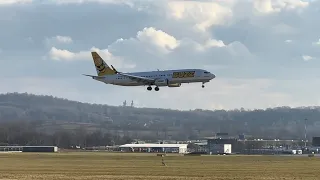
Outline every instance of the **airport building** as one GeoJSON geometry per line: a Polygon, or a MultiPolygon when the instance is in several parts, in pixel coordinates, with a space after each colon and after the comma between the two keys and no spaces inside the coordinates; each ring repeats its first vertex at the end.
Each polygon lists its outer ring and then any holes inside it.
{"type": "Polygon", "coordinates": [[[20,146],[0,146],[0,152],[22,152],[22,148],[24,147],[20,146]]]}
{"type": "Polygon", "coordinates": [[[56,152],[58,151],[58,147],[54,146],[0,146],[0,152],[56,152]]]}
{"type": "Polygon", "coordinates": [[[275,154],[286,153],[292,150],[300,150],[299,148],[302,141],[296,140],[286,140],[272,139],[268,140],[262,139],[255,139],[251,137],[248,140],[244,135],[240,135],[237,137],[233,137],[228,135],[228,133],[217,133],[214,137],[210,137],[206,138],[207,140],[207,154],[215,154],[219,153],[224,152],[239,154],[275,154]],[[231,149],[231,151],[228,150],[231,149]]]}
{"type": "Polygon", "coordinates": [[[233,137],[228,137],[228,134],[226,133],[221,134],[223,135],[219,135],[219,134],[214,137],[208,137],[206,138],[207,142],[207,153],[212,154],[223,154],[221,153],[227,154],[231,154],[231,152],[239,152],[241,148],[241,146],[240,148],[241,143],[239,143],[238,139],[233,137]]]}
{"type": "Polygon", "coordinates": [[[23,146],[22,148],[22,152],[58,152],[58,147],[54,146],[23,146]]]}
{"type": "Polygon", "coordinates": [[[320,137],[313,137],[312,140],[312,146],[319,147],[320,145],[320,137]]]}
{"type": "Polygon", "coordinates": [[[120,150],[124,152],[141,152],[158,153],[179,153],[183,154],[187,153],[187,148],[188,144],[127,144],[119,146],[120,150]]]}

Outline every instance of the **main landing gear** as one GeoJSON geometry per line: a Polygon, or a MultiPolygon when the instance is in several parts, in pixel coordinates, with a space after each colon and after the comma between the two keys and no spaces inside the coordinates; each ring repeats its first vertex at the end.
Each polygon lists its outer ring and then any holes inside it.
{"type": "MultiPolygon", "coordinates": [[[[159,91],[160,90],[158,86],[157,85],[154,89],[155,91],[159,91]]],[[[152,89],[151,85],[150,87],[149,85],[147,88],[148,91],[151,91],[152,89]]]]}

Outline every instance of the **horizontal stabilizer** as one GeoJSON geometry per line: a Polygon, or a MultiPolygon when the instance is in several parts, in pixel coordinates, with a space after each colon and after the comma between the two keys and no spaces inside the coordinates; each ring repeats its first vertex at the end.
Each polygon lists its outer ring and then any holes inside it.
{"type": "Polygon", "coordinates": [[[106,77],[100,76],[96,76],[92,75],[82,74],[82,75],[90,77],[94,79],[100,80],[98,79],[104,79],[106,77]]]}

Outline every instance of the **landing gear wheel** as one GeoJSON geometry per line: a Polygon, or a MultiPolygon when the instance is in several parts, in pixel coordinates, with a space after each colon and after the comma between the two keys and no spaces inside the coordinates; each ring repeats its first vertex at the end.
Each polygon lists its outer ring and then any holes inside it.
{"type": "Polygon", "coordinates": [[[155,87],[155,91],[159,91],[159,87],[155,87]]]}
{"type": "Polygon", "coordinates": [[[202,85],[202,89],[203,88],[206,86],[202,85]]]}
{"type": "Polygon", "coordinates": [[[152,87],[150,86],[146,88],[148,89],[146,90],[151,91],[152,89],[152,87]]]}

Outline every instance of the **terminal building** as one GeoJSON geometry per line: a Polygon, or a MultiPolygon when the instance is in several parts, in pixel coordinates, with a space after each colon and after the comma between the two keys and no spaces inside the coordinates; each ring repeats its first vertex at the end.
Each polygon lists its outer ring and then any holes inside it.
{"type": "Polygon", "coordinates": [[[127,144],[119,146],[120,150],[124,152],[141,152],[158,153],[175,153],[186,154],[187,152],[187,148],[188,144],[127,144]]]}

